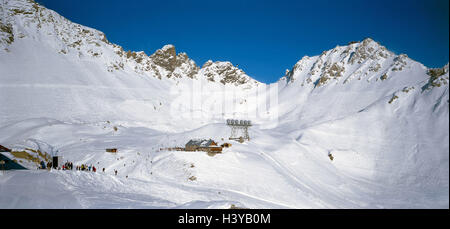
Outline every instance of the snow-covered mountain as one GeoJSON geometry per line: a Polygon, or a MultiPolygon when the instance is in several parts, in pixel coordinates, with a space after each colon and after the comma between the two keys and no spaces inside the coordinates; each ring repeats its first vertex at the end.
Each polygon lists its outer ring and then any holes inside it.
{"type": "Polygon", "coordinates": [[[87,163],[106,168],[106,172],[98,174],[59,171],[47,172],[10,172],[0,176],[0,207],[69,207],[101,208],[140,207],[222,208],[234,204],[241,207],[276,208],[448,208],[449,176],[449,131],[448,64],[442,68],[430,69],[402,54],[398,55],[369,38],[332,49],[314,57],[304,57],[276,83],[269,85],[256,81],[230,62],[208,61],[200,67],[184,53],[178,53],[173,45],[166,45],[151,55],[141,52],[125,51],[118,45],[110,43],[102,32],[72,22],[31,0],[0,0],[0,144],[18,151],[57,153],[76,164],[87,163]],[[224,123],[226,118],[251,119],[255,124],[250,130],[251,141],[241,144],[236,142],[222,154],[211,157],[205,153],[165,151],[160,148],[183,146],[191,138],[212,138],[221,143],[227,141],[230,131],[224,123]],[[61,196],[61,202],[47,202],[48,191],[61,196]],[[38,186],[40,191],[30,201],[28,185],[38,186]],[[119,154],[113,155],[104,152],[109,147],[119,147],[119,154]],[[114,169],[120,170],[118,177],[110,175],[114,169]],[[37,182],[56,185],[56,190],[37,182]],[[105,198],[91,198],[102,194],[105,198]]]}
{"type": "MultiPolygon", "coordinates": [[[[125,122],[144,121],[154,126],[155,122],[170,129],[170,125],[166,125],[160,119],[152,117],[151,113],[168,113],[172,96],[168,95],[176,84],[191,85],[193,79],[212,87],[255,87],[260,83],[248,76],[242,71],[228,62],[207,62],[201,70],[185,53],[176,53],[174,45],[167,45],[149,56],[142,52],[124,51],[122,47],[108,42],[105,35],[97,30],[73,23],[54,12],[43,7],[32,1],[2,1],[1,16],[1,43],[2,85],[5,93],[11,93],[20,87],[24,94],[17,99],[17,104],[3,103],[12,106],[2,110],[2,117],[8,120],[20,120],[34,112],[33,117],[50,117],[62,120],[87,120],[97,116],[99,120],[121,120],[125,122]],[[56,104],[51,98],[57,98],[60,103],[56,104]],[[37,92],[42,97],[34,97],[37,92]],[[35,101],[29,97],[39,99],[35,101]]],[[[162,115],[164,119],[168,115],[162,115]]]]}

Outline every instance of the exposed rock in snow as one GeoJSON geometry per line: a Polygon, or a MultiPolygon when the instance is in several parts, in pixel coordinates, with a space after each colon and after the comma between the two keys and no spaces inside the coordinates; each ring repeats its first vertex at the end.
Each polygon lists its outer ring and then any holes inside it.
{"type": "Polygon", "coordinates": [[[212,82],[219,82],[223,84],[229,84],[240,85],[248,83],[253,84],[257,84],[258,82],[247,75],[246,73],[229,62],[219,62],[221,61],[214,62],[210,60],[203,65],[200,74],[204,76],[208,80],[212,82]]]}
{"type": "Polygon", "coordinates": [[[448,85],[449,81],[449,74],[448,76],[449,68],[449,64],[447,63],[444,67],[440,68],[428,69],[427,73],[430,77],[427,84],[423,87],[423,90],[426,90],[435,87],[440,87],[443,85],[448,85]]]}

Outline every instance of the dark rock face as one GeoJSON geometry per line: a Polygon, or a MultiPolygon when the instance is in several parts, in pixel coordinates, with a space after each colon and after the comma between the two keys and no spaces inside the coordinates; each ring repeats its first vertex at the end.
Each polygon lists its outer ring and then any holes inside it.
{"type": "Polygon", "coordinates": [[[435,87],[441,87],[442,85],[446,85],[449,83],[449,79],[448,75],[446,75],[449,71],[449,64],[447,64],[447,65],[441,68],[436,68],[428,69],[427,73],[430,77],[427,84],[423,87],[422,86],[422,91],[434,88],[435,87]]]}
{"type": "Polygon", "coordinates": [[[219,82],[225,85],[226,84],[242,85],[250,81],[251,78],[245,74],[246,73],[229,62],[217,62],[207,61],[203,66],[201,71],[206,78],[210,81],[215,82],[219,82]]]}
{"type": "Polygon", "coordinates": [[[177,60],[175,47],[172,45],[166,45],[161,49],[157,50],[154,54],[150,56],[151,60],[157,65],[160,66],[170,72],[174,71],[177,65],[177,60]]]}
{"type": "Polygon", "coordinates": [[[190,59],[186,53],[179,53],[177,56],[175,47],[172,45],[166,45],[161,49],[157,50],[154,54],[150,56],[151,61],[156,65],[164,69],[169,72],[167,76],[169,78],[173,77],[180,78],[184,75],[190,78],[194,78],[194,76],[198,73],[199,69],[195,62],[190,59]]]}
{"type": "Polygon", "coordinates": [[[10,44],[14,42],[14,36],[12,28],[13,27],[9,24],[4,25],[0,19],[0,33],[3,33],[2,38],[0,38],[0,40],[7,43],[8,44],[10,44]]]}

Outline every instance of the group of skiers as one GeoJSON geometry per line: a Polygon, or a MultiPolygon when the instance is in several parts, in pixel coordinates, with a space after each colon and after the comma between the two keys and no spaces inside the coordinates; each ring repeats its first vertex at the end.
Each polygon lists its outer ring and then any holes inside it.
{"type": "Polygon", "coordinates": [[[73,170],[73,164],[74,163],[70,162],[67,161],[66,163],[62,165],[62,170],[73,170]]]}
{"type": "Polygon", "coordinates": [[[95,166],[91,165],[87,166],[89,165],[82,164],[81,166],[76,166],[76,170],[81,171],[91,171],[96,172],[96,170],[97,170],[95,166]]]}
{"type": "Polygon", "coordinates": [[[73,163],[68,161],[65,163],[60,167],[58,167],[54,168],[52,162],[47,162],[46,165],[44,161],[41,161],[40,163],[40,167],[37,168],[40,169],[47,169],[49,170],[53,168],[54,169],[61,170],[72,170],[73,168],[73,163]]]}
{"type": "MultiPolygon", "coordinates": [[[[97,168],[91,164],[92,165],[81,164],[83,165],[79,166],[78,165],[74,168],[78,171],[89,171],[96,172],[97,170],[97,168]]],[[[73,163],[68,161],[67,161],[60,167],[55,168],[53,169],[60,170],[73,170],[73,163]]],[[[53,166],[52,162],[48,162],[46,165],[42,160],[38,169],[47,169],[49,170],[53,168],[53,166]]],[[[118,176],[118,170],[114,169],[114,175],[118,176]]],[[[106,172],[104,167],[102,170],[103,174],[104,173],[106,172]]]]}

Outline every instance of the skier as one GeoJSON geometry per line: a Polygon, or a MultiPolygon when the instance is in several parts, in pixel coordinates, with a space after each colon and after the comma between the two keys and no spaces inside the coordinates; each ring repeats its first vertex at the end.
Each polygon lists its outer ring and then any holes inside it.
{"type": "Polygon", "coordinates": [[[113,170],[115,171],[115,175],[117,176],[118,171],[117,170],[113,170]]]}
{"type": "Polygon", "coordinates": [[[39,168],[43,169],[46,169],[46,166],[44,161],[41,161],[40,163],[41,167],[39,168]]]}
{"type": "Polygon", "coordinates": [[[94,165],[93,168],[93,172],[96,172],[96,169],[94,165]]]}

